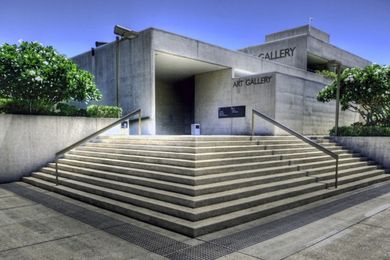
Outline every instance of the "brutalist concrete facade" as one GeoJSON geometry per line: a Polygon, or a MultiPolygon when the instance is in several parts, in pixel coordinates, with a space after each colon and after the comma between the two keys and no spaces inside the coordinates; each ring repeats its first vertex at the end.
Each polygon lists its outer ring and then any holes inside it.
{"type": "MultiPolygon", "coordinates": [[[[143,115],[143,134],[190,134],[190,123],[200,123],[202,134],[250,134],[252,107],[304,134],[326,134],[334,124],[335,103],[322,104],[316,101],[316,95],[330,81],[311,71],[329,68],[329,61],[336,60],[342,63],[344,67],[363,67],[369,65],[369,61],[329,44],[330,35],[310,26],[303,26],[297,28],[267,35],[265,43],[236,51],[223,48],[183,36],[152,28],[142,31],[133,39],[124,39],[103,45],[73,58],[80,67],[90,71],[95,75],[97,85],[102,91],[104,97],[100,104],[121,106],[125,113],[141,107],[143,115]],[[222,109],[238,107],[245,107],[237,118],[234,114],[221,116],[222,109]]],[[[255,127],[258,134],[283,134],[283,131],[276,129],[266,122],[257,117],[255,127]]],[[[341,125],[359,121],[358,115],[350,112],[341,112],[341,125]]]]}

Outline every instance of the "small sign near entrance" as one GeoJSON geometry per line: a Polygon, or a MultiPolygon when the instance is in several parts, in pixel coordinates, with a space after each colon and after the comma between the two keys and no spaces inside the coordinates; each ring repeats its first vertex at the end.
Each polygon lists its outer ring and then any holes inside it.
{"type": "Polygon", "coordinates": [[[218,118],[222,118],[241,117],[245,117],[245,106],[234,106],[230,107],[222,107],[218,108],[218,118]]]}

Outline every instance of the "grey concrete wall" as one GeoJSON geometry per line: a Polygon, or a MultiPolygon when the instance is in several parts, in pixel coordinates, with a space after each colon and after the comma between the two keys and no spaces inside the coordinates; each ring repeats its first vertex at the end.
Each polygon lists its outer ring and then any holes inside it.
{"type": "Polygon", "coordinates": [[[366,156],[375,161],[384,167],[390,170],[390,137],[344,137],[335,137],[335,141],[348,148],[365,156],[366,156]]]}
{"type": "Polygon", "coordinates": [[[13,115],[0,115],[0,183],[18,180],[23,176],[29,175],[32,171],[37,170],[41,167],[54,160],[55,153],[77,141],[102,128],[116,119],[100,119],[76,117],[35,116],[13,115]]]}
{"type": "MultiPolygon", "coordinates": [[[[274,93],[274,74],[261,74],[261,76],[272,76],[271,82],[266,84],[246,86],[244,84],[240,87],[233,87],[233,82],[238,79],[232,79],[232,71],[229,69],[201,74],[195,77],[195,121],[201,124],[201,134],[249,134],[251,130],[251,114],[252,108],[259,109],[271,117],[274,117],[275,106],[274,93]],[[218,118],[218,107],[240,106],[246,105],[246,117],[234,118],[218,118]]],[[[273,134],[274,127],[260,119],[256,119],[255,129],[257,134],[273,134]]],[[[240,79],[245,80],[253,77],[249,76],[240,79]]]]}
{"type": "MultiPolygon", "coordinates": [[[[151,118],[143,121],[142,130],[145,134],[155,134],[155,126],[154,115],[155,111],[154,74],[154,69],[153,65],[154,59],[151,47],[151,35],[150,31],[142,31],[137,38],[129,40],[121,40],[119,43],[119,87],[118,91],[119,101],[119,106],[121,106],[124,114],[141,107],[143,116],[151,118]]],[[[95,56],[92,56],[90,51],[72,58],[81,68],[89,71],[95,75],[95,81],[97,86],[101,91],[103,95],[103,99],[96,103],[107,105],[117,105],[116,72],[116,42],[112,42],[95,49],[95,56]]]]}
{"type": "Polygon", "coordinates": [[[253,55],[257,57],[260,55],[264,55],[264,53],[276,53],[274,52],[280,53],[281,50],[290,50],[291,47],[294,51],[290,54],[294,54],[293,55],[280,58],[274,60],[274,61],[306,70],[307,66],[307,55],[306,51],[307,47],[307,35],[299,36],[298,37],[288,38],[284,40],[275,41],[256,46],[246,48],[239,50],[245,53],[253,55]]]}
{"type": "Polygon", "coordinates": [[[202,61],[227,67],[234,69],[238,69],[260,74],[261,73],[266,73],[279,72],[288,74],[299,77],[303,77],[309,80],[313,80],[323,82],[327,82],[323,77],[314,73],[275,61],[271,61],[259,58],[249,54],[239,51],[234,51],[193,39],[187,37],[164,31],[152,28],[150,30],[152,34],[152,49],[162,52],[174,54],[180,56],[202,61]]]}
{"type": "Polygon", "coordinates": [[[281,31],[282,32],[277,32],[266,35],[265,38],[266,42],[274,41],[283,39],[295,36],[302,35],[306,34],[307,36],[309,34],[316,38],[321,40],[325,42],[329,42],[329,34],[322,31],[312,26],[307,25],[295,28],[281,31]]]}
{"type": "MultiPolygon", "coordinates": [[[[317,102],[316,97],[318,93],[326,84],[314,81],[310,81],[300,78],[284,74],[278,73],[276,75],[276,95],[275,99],[276,104],[275,113],[275,119],[295,130],[306,135],[311,135],[328,134],[330,129],[334,126],[335,110],[335,102],[325,103],[317,102]]],[[[348,111],[340,111],[340,125],[349,125],[359,120],[359,114],[348,111]]],[[[282,130],[276,130],[276,134],[283,134],[282,130]]]]}
{"type": "Polygon", "coordinates": [[[307,39],[307,52],[311,53],[329,60],[336,60],[341,61],[344,66],[351,67],[359,67],[363,68],[371,64],[371,62],[356,55],[335,46],[325,42],[309,36],[307,39]]]}

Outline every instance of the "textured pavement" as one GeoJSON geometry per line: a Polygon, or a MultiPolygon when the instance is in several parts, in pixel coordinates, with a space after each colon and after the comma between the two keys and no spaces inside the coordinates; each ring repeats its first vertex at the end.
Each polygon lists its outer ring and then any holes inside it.
{"type": "Polygon", "coordinates": [[[129,218],[50,192],[20,182],[0,185],[0,259],[390,259],[390,182],[377,185],[324,200],[221,231],[199,237],[194,239],[129,218]]]}

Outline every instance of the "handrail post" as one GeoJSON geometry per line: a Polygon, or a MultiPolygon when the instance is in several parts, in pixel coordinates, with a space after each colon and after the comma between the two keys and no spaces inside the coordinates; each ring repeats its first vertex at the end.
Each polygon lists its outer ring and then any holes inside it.
{"type": "Polygon", "coordinates": [[[55,167],[56,181],[56,185],[57,187],[59,183],[58,176],[59,178],[58,174],[59,176],[58,169],[58,159],[57,157],[55,163],[55,167]]]}
{"type": "Polygon", "coordinates": [[[254,118],[255,114],[253,110],[252,111],[252,126],[251,135],[251,139],[253,139],[254,133],[254,118]]]}
{"type": "Polygon", "coordinates": [[[141,110],[139,111],[138,124],[138,135],[141,135],[141,119],[142,115],[141,114],[141,110]]]}
{"type": "Polygon", "coordinates": [[[337,190],[338,184],[338,166],[339,158],[337,155],[336,162],[335,177],[335,187],[337,190]]]}

